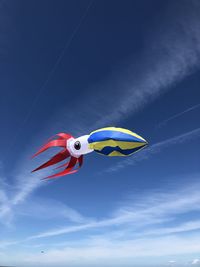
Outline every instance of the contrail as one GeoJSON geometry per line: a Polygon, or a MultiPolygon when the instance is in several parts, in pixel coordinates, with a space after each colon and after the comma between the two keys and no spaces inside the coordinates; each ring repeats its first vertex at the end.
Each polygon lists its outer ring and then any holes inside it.
{"type": "Polygon", "coordinates": [[[187,113],[200,107],[200,104],[196,104],[198,105],[195,105],[187,109],[182,112],[176,114],[163,121],[160,123],[159,123],[158,127],[162,127],[163,126],[168,122],[177,118],[185,114],[186,113],[187,113]]]}

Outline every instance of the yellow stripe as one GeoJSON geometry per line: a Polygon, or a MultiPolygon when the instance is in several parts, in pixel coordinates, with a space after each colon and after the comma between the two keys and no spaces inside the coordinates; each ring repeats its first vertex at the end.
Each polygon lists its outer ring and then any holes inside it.
{"type": "Polygon", "coordinates": [[[111,127],[105,127],[107,128],[102,128],[94,131],[90,133],[90,135],[96,132],[105,131],[103,130],[117,131],[132,135],[132,136],[142,139],[144,142],[145,140],[145,139],[133,132],[129,130],[123,128],[111,127]]]}
{"type": "Polygon", "coordinates": [[[135,153],[136,153],[141,150],[145,148],[143,147],[140,148],[136,151],[135,151],[128,155],[123,154],[117,151],[114,151],[112,152],[108,155],[106,156],[129,156],[135,153]]]}
{"type": "Polygon", "coordinates": [[[121,153],[118,151],[114,151],[112,152],[107,156],[128,156],[121,153]]]}
{"type": "Polygon", "coordinates": [[[95,151],[99,154],[105,156],[127,156],[129,155],[125,155],[117,151],[114,151],[107,155],[104,154],[97,151],[95,151]]]}
{"type": "Polygon", "coordinates": [[[91,143],[89,145],[90,150],[91,149],[100,150],[107,146],[114,147],[118,146],[122,149],[131,149],[141,146],[141,143],[137,142],[127,142],[121,141],[109,140],[105,140],[107,141],[103,141],[91,143]]]}

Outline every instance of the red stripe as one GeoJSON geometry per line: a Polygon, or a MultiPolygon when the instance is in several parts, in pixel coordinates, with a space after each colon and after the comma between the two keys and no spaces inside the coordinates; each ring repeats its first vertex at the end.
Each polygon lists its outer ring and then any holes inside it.
{"type": "Polygon", "coordinates": [[[53,140],[51,141],[40,148],[38,152],[33,155],[33,158],[40,154],[41,153],[52,147],[66,147],[66,142],[68,141],[64,140],[53,140]]]}
{"type": "Polygon", "coordinates": [[[67,168],[64,170],[58,173],[47,177],[48,179],[50,178],[54,178],[66,175],[71,174],[77,171],[78,170],[72,170],[74,166],[75,166],[77,162],[77,158],[73,157],[71,157],[70,161],[67,168]]]}
{"type": "Polygon", "coordinates": [[[34,172],[41,169],[48,167],[57,163],[61,161],[62,161],[68,157],[69,157],[70,153],[69,155],[69,152],[66,149],[62,150],[62,151],[58,153],[54,156],[48,161],[43,164],[32,171],[33,172],[34,172]]]}

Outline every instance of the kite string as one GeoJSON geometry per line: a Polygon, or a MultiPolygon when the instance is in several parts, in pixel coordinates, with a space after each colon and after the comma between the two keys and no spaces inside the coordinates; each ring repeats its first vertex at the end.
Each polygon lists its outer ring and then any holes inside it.
{"type": "Polygon", "coordinates": [[[40,89],[39,89],[37,94],[34,99],[29,110],[23,120],[21,126],[18,130],[14,137],[12,139],[12,144],[11,142],[9,149],[8,147],[6,158],[10,151],[14,146],[16,142],[19,135],[26,124],[30,118],[36,105],[42,94],[46,89],[48,87],[46,87],[51,78],[55,72],[64,55],[70,46],[75,36],[78,32],[83,22],[87,16],[90,9],[94,1],[95,0],[91,0],[88,5],[85,11],[81,17],[79,22],[72,33],[68,40],[66,42],[63,49],[62,50],[55,63],[48,75],[46,80],[44,82],[40,89]]]}

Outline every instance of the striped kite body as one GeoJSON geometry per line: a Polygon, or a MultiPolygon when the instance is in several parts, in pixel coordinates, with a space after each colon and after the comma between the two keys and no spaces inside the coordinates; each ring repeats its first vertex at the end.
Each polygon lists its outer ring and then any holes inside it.
{"type": "Polygon", "coordinates": [[[146,141],[141,137],[135,133],[131,131],[122,128],[110,127],[106,127],[108,128],[103,128],[95,131],[91,133],[88,139],[89,145],[89,147],[98,153],[108,156],[126,156],[130,155],[143,148],[146,146],[146,141]]]}

